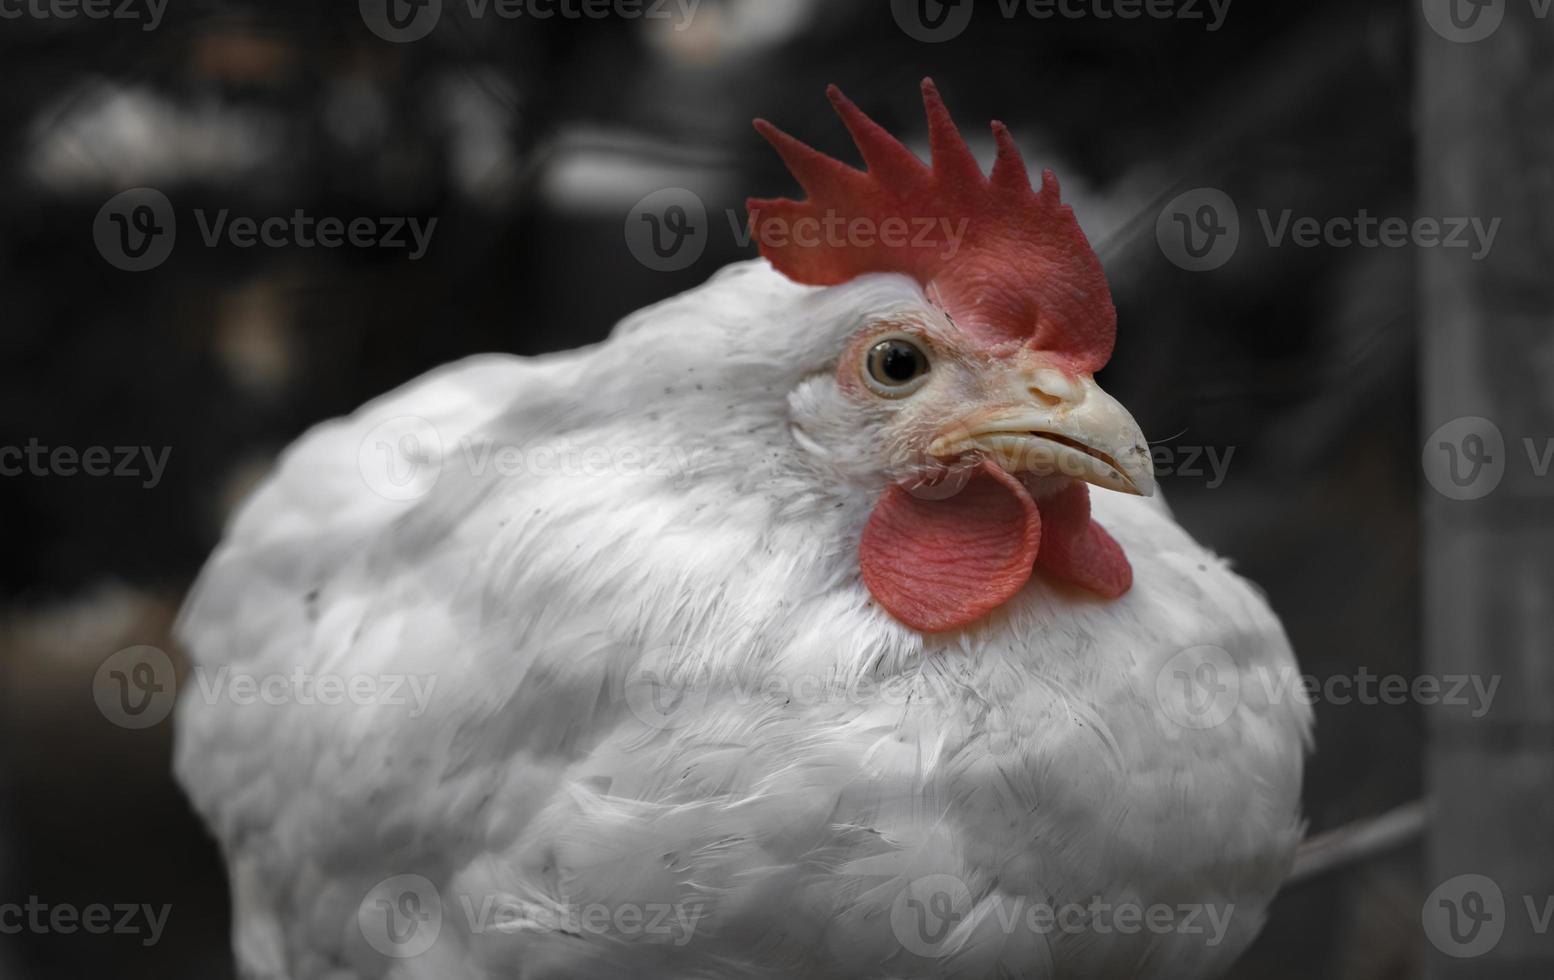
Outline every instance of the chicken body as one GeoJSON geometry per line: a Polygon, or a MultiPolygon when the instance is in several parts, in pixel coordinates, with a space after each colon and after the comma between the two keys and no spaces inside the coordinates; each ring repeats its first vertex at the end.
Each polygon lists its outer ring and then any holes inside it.
{"type": "Polygon", "coordinates": [[[185,609],[180,633],[197,666],[180,702],[177,772],[227,854],[234,900],[234,941],[245,976],[264,978],[600,978],[1209,977],[1223,970],[1255,935],[1299,838],[1298,800],[1310,709],[1256,679],[1292,672],[1294,659],[1276,618],[1257,592],[1180,528],[1160,501],[1098,491],[1093,510],[1133,564],[1133,589],[1111,602],[1036,577],[993,614],[961,630],[922,634],[889,617],[859,581],[858,537],[885,482],[863,442],[870,416],[844,410],[831,376],[850,335],[890,312],[929,306],[919,286],[901,275],[871,275],[828,289],[795,285],[761,260],[730,267],[703,287],[632,316],[598,347],[538,359],[484,356],[443,368],[303,437],[236,519],[185,609]],[[365,477],[384,433],[403,433],[409,416],[424,466],[403,494],[365,477]],[[232,697],[236,679],[277,677],[338,680],[345,697],[232,697]],[[1203,704],[1172,695],[1207,669],[1229,670],[1203,704]]]}

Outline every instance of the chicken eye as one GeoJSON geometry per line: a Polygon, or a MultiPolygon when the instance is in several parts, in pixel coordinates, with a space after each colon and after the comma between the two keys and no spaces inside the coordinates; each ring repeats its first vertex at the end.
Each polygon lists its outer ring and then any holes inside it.
{"type": "Polygon", "coordinates": [[[887,397],[900,397],[920,387],[930,370],[929,358],[921,347],[909,340],[897,337],[883,340],[872,346],[867,353],[864,375],[871,388],[877,393],[887,397]]]}

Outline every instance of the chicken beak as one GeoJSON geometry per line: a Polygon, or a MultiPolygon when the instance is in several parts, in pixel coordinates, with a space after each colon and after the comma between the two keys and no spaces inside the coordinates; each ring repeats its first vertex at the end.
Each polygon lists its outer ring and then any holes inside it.
{"type": "Polygon", "coordinates": [[[1142,431],[1129,412],[1087,375],[1071,375],[1049,366],[1019,371],[1011,381],[1010,400],[965,418],[932,440],[928,452],[937,459],[952,459],[975,453],[993,461],[1010,473],[1076,478],[1100,487],[1143,496],[1152,495],[1155,485],[1151,456],[1142,431]]]}

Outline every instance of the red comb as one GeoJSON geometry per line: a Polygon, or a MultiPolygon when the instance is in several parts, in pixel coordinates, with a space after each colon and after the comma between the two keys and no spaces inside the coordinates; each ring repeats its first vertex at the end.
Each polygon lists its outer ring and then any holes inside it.
{"type": "Polygon", "coordinates": [[[998,154],[990,178],[983,175],[930,78],[922,83],[933,163],[926,165],[831,85],[827,94],[863,157],[866,173],[823,154],[760,119],[754,126],[775,148],[808,196],[807,200],[749,199],[750,226],[764,256],[789,279],[809,285],[834,285],[873,271],[911,275],[964,332],[991,346],[1017,341],[1060,355],[1076,370],[1094,372],[1108,361],[1115,339],[1115,312],[1103,269],[1068,206],[1062,204],[1056,177],[1044,170],[1039,192],[1033,191],[1018,148],[1003,123],[991,123],[998,154]],[[846,228],[844,235],[815,234],[816,227],[846,228]],[[906,225],[908,235],[885,235],[906,225]],[[954,242],[955,229],[964,229],[957,249],[954,242]]]}

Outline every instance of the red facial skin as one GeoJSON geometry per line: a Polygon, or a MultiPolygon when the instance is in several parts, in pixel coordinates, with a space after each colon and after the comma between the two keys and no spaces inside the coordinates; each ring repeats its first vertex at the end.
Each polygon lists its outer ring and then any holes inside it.
{"type": "MultiPolygon", "coordinates": [[[[925,164],[833,87],[827,93],[860,152],[866,171],[830,158],[759,119],[755,127],[776,149],[806,192],[806,200],[752,199],[747,203],[754,238],[773,267],[796,282],[829,287],[872,272],[898,272],[915,278],[931,302],[953,320],[961,340],[996,358],[1017,350],[1039,350],[1050,362],[1074,373],[1092,374],[1108,361],[1115,339],[1115,311],[1102,267],[1048,170],[1034,191],[1017,145],[1001,122],[992,125],[998,155],[991,174],[984,176],[930,79],[921,85],[933,163],[925,164]],[[860,219],[878,231],[892,221],[912,227],[958,225],[961,234],[953,251],[882,241],[878,234],[856,242],[800,241],[790,232],[802,223],[838,218],[860,219]]],[[[1117,543],[1090,519],[1087,485],[1070,480],[1036,498],[1017,477],[980,461],[960,492],[936,500],[897,483],[883,492],[861,536],[860,563],[863,579],[877,601],[902,623],[927,632],[966,627],[1009,600],[1037,569],[1105,598],[1121,596],[1131,586],[1131,568],[1117,543]]],[[[864,396],[852,368],[859,360],[851,351],[839,369],[839,381],[850,394],[864,396]]]]}

